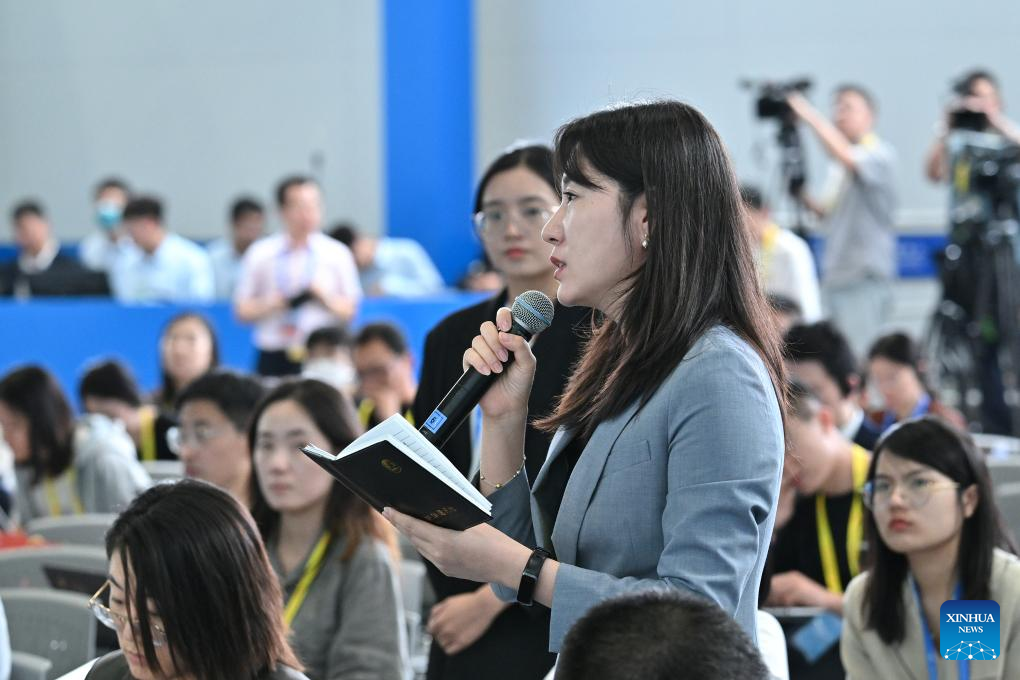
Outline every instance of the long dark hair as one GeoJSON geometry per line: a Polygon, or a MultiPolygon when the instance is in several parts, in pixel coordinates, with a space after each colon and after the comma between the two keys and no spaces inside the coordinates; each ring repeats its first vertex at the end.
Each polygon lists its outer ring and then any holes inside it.
{"type": "MultiPolygon", "coordinates": [[[[351,443],[360,433],[357,415],[351,402],[334,388],[318,380],[302,379],[282,383],[270,392],[257,406],[249,422],[248,438],[249,450],[255,458],[258,424],[267,407],[282,401],[293,401],[308,415],[318,430],[325,435],[333,452],[341,450],[351,443]]],[[[394,552],[397,541],[387,522],[366,503],[334,479],[325,511],[326,528],[332,535],[331,541],[346,539],[342,560],[349,559],[365,537],[383,540],[394,552]]],[[[270,507],[261,491],[256,477],[253,473],[251,483],[252,513],[263,538],[268,541],[278,530],[281,514],[270,507]]]]}
{"type": "MultiPolygon", "coordinates": [[[[891,430],[877,443],[868,472],[868,481],[874,480],[878,463],[882,455],[887,452],[934,469],[959,484],[958,495],[974,484],[978,493],[978,501],[974,513],[963,521],[957,559],[957,566],[963,599],[972,600],[988,599],[994,548],[998,547],[1016,553],[1016,546],[997,508],[987,466],[969,436],[960,432],[936,416],[924,416],[906,422],[891,430]]],[[[883,542],[873,513],[867,512],[865,522],[865,534],[870,550],[870,573],[862,605],[862,613],[866,627],[874,629],[885,644],[897,644],[904,639],[905,627],[902,591],[910,569],[906,556],[893,551],[883,542]]]]}
{"type": "Polygon", "coordinates": [[[211,359],[208,371],[218,367],[220,361],[218,340],[215,330],[208,318],[197,312],[183,312],[171,318],[164,326],[160,334],[159,362],[161,377],[161,385],[157,393],[157,406],[162,410],[169,411],[173,409],[179,391],[163,363],[162,346],[163,340],[176,324],[186,320],[194,320],[200,323],[208,334],[211,340],[211,359]]]}
{"type": "Polygon", "coordinates": [[[280,663],[300,669],[300,664],[288,643],[283,616],[281,590],[257,530],[246,510],[230,494],[197,479],[156,485],[137,497],[117,519],[105,538],[108,558],[117,550],[124,575],[133,574],[123,585],[128,618],[139,623],[134,633],[151,668],[160,668],[152,636],[148,601],[155,602],[175,669],[160,669],[165,673],[176,671],[193,674],[198,680],[254,679],[280,663]]]}
{"type": "Polygon", "coordinates": [[[29,365],[13,370],[0,381],[0,399],[7,407],[23,416],[28,421],[29,460],[27,464],[33,471],[32,484],[38,483],[45,476],[58,477],[71,465],[73,458],[73,443],[74,421],[71,409],[61,387],[50,373],[38,365],[29,365]]]}
{"type": "Polygon", "coordinates": [[[553,153],[551,149],[544,145],[535,144],[513,148],[505,152],[493,161],[488,167],[479,182],[475,198],[475,213],[482,210],[484,195],[488,185],[495,176],[503,172],[520,167],[528,169],[548,184],[552,190],[558,194],[559,190],[553,172],[553,153]]]}
{"type": "Polygon", "coordinates": [[[728,155],[715,130],[698,110],[681,102],[667,101],[603,110],[564,125],[556,134],[555,173],[583,186],[599,188],[585,170],[586,166],[618,183],[621,193],[620,213],[625,224],[635,201],[643,194],[647,202],[649,242],[646,260],[626,282],[626,301],[618,320],[605,320],[596,328],[554,414],[538,423],[546,430],[572,424],[589,436],[597,423],[618,414],[638,398],[644,405],[699,338],[715,324],[726,324],[757,351],[767,366],[781,407],[785,406],[784,375],[779,334],[758,281],[744,209],[728,155]]]}

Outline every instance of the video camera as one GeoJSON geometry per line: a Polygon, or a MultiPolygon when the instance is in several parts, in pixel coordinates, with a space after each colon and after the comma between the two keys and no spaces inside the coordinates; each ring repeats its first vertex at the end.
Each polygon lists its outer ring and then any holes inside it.
{"type": "Polygon", "coordinates": [[[812,80],[805,78],[783,82],[746,80],[741,83],[745,89],[757,89],[757,95],[755,103],[756,116],[760,119],[790,120],[793,114],[787,102],[788,95],[795,92],[804,93],[812,87],[812,80]]]}

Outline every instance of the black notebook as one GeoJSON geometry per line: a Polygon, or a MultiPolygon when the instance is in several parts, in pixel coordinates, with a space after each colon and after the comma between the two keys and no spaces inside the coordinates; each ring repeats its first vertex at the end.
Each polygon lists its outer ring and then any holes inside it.
{"type": "Polygon", "coordinates": [[[400,415],[396,414],[371,429],[338,454],[331,454],[310,444],[302,447],[302,451],[336,479],[379,511],[386,507],[391,507],[403,513],[446,528],[461,530],[491,520],[491,504],[456,468],[445,456],[400,415]]]}

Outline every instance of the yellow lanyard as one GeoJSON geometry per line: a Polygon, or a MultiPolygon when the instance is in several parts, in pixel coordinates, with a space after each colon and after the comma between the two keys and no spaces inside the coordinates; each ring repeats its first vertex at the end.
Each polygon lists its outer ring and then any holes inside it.
{"type": "MultiPolygon", "coordinates": [[[[858,445],[854,445],[852,465],[853,483],[853,494],[847,527],[847,556],[851,579],[860,572],[860,554],[863,532],[862,516],[863,516],[861,491],[867,475],[867,469],[870,461],[867,451],[858,445]]],[[[816,494],[816,520],[819,548],[826,588],[831,592],[842,594],[843,590],[830,522],[827,515],[826,498],[823,494],[816,494]]]]}
{"type": "MultiPolygon", "coordinates": [[[[49,515],[55,517],[63,515],[59,494],[57,493],[56,485],[51,477],[46,477],[43,481],[44,490],[49,508],[49,515]]],[[[70,501],[72,508],[73,514],[84,514],[84,509],[76,491],[76,471],[74,467],[70,467],[66,475],[68,482],[68,486],[70,501]]]]}
{"type": "Polygon", "coordinates": [[[288,626],[292,624],[302,606],[311,585],[321,570],[327,548],[330,542],[330,533],[326,532],[320,538],[314,548],[305,566],[301,577],[294,591],[285,605],[284,616],[285,621],[288,626]]]}
{"type": "Polygon", "coordinates": [[[145,406],[140,409],[140,428],[141,460],[146,461],[155,461],[157,458],[157,450],[155,426],[156,416],[156,411],[154,407],[150,406],[145,406]]]}
{"type": "MultiPolygon", "coordinates": [[[[364,428],[368,428],[370,421],[375,409],[375,404],[372,399],[366,398],[360,401],[358,407],[358,417],[361,424],[364,428]]],[[[408,408],[403,414],[405,419],[413,426],[414,424],[414,417],[412,409],[408,408]]]]}
{"type": "Polygon", "coordinates": [[[776,241],[779,235],[779,227],[774,223],[770,222],[767,226],[762,236],[761,245],[761,260],[760,267],[761,279],[763,284],[767,283],[771,274],[774,252],[776,241]]]}

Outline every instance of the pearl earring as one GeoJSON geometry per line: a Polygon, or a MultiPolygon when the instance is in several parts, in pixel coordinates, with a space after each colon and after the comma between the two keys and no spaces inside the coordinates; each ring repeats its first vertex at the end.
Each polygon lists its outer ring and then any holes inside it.
{"type": "Polygon", "coordinates": [[[647,249],[649,241],[647,234],[641,242],[641,245],[643,249],[647,249]]]}

